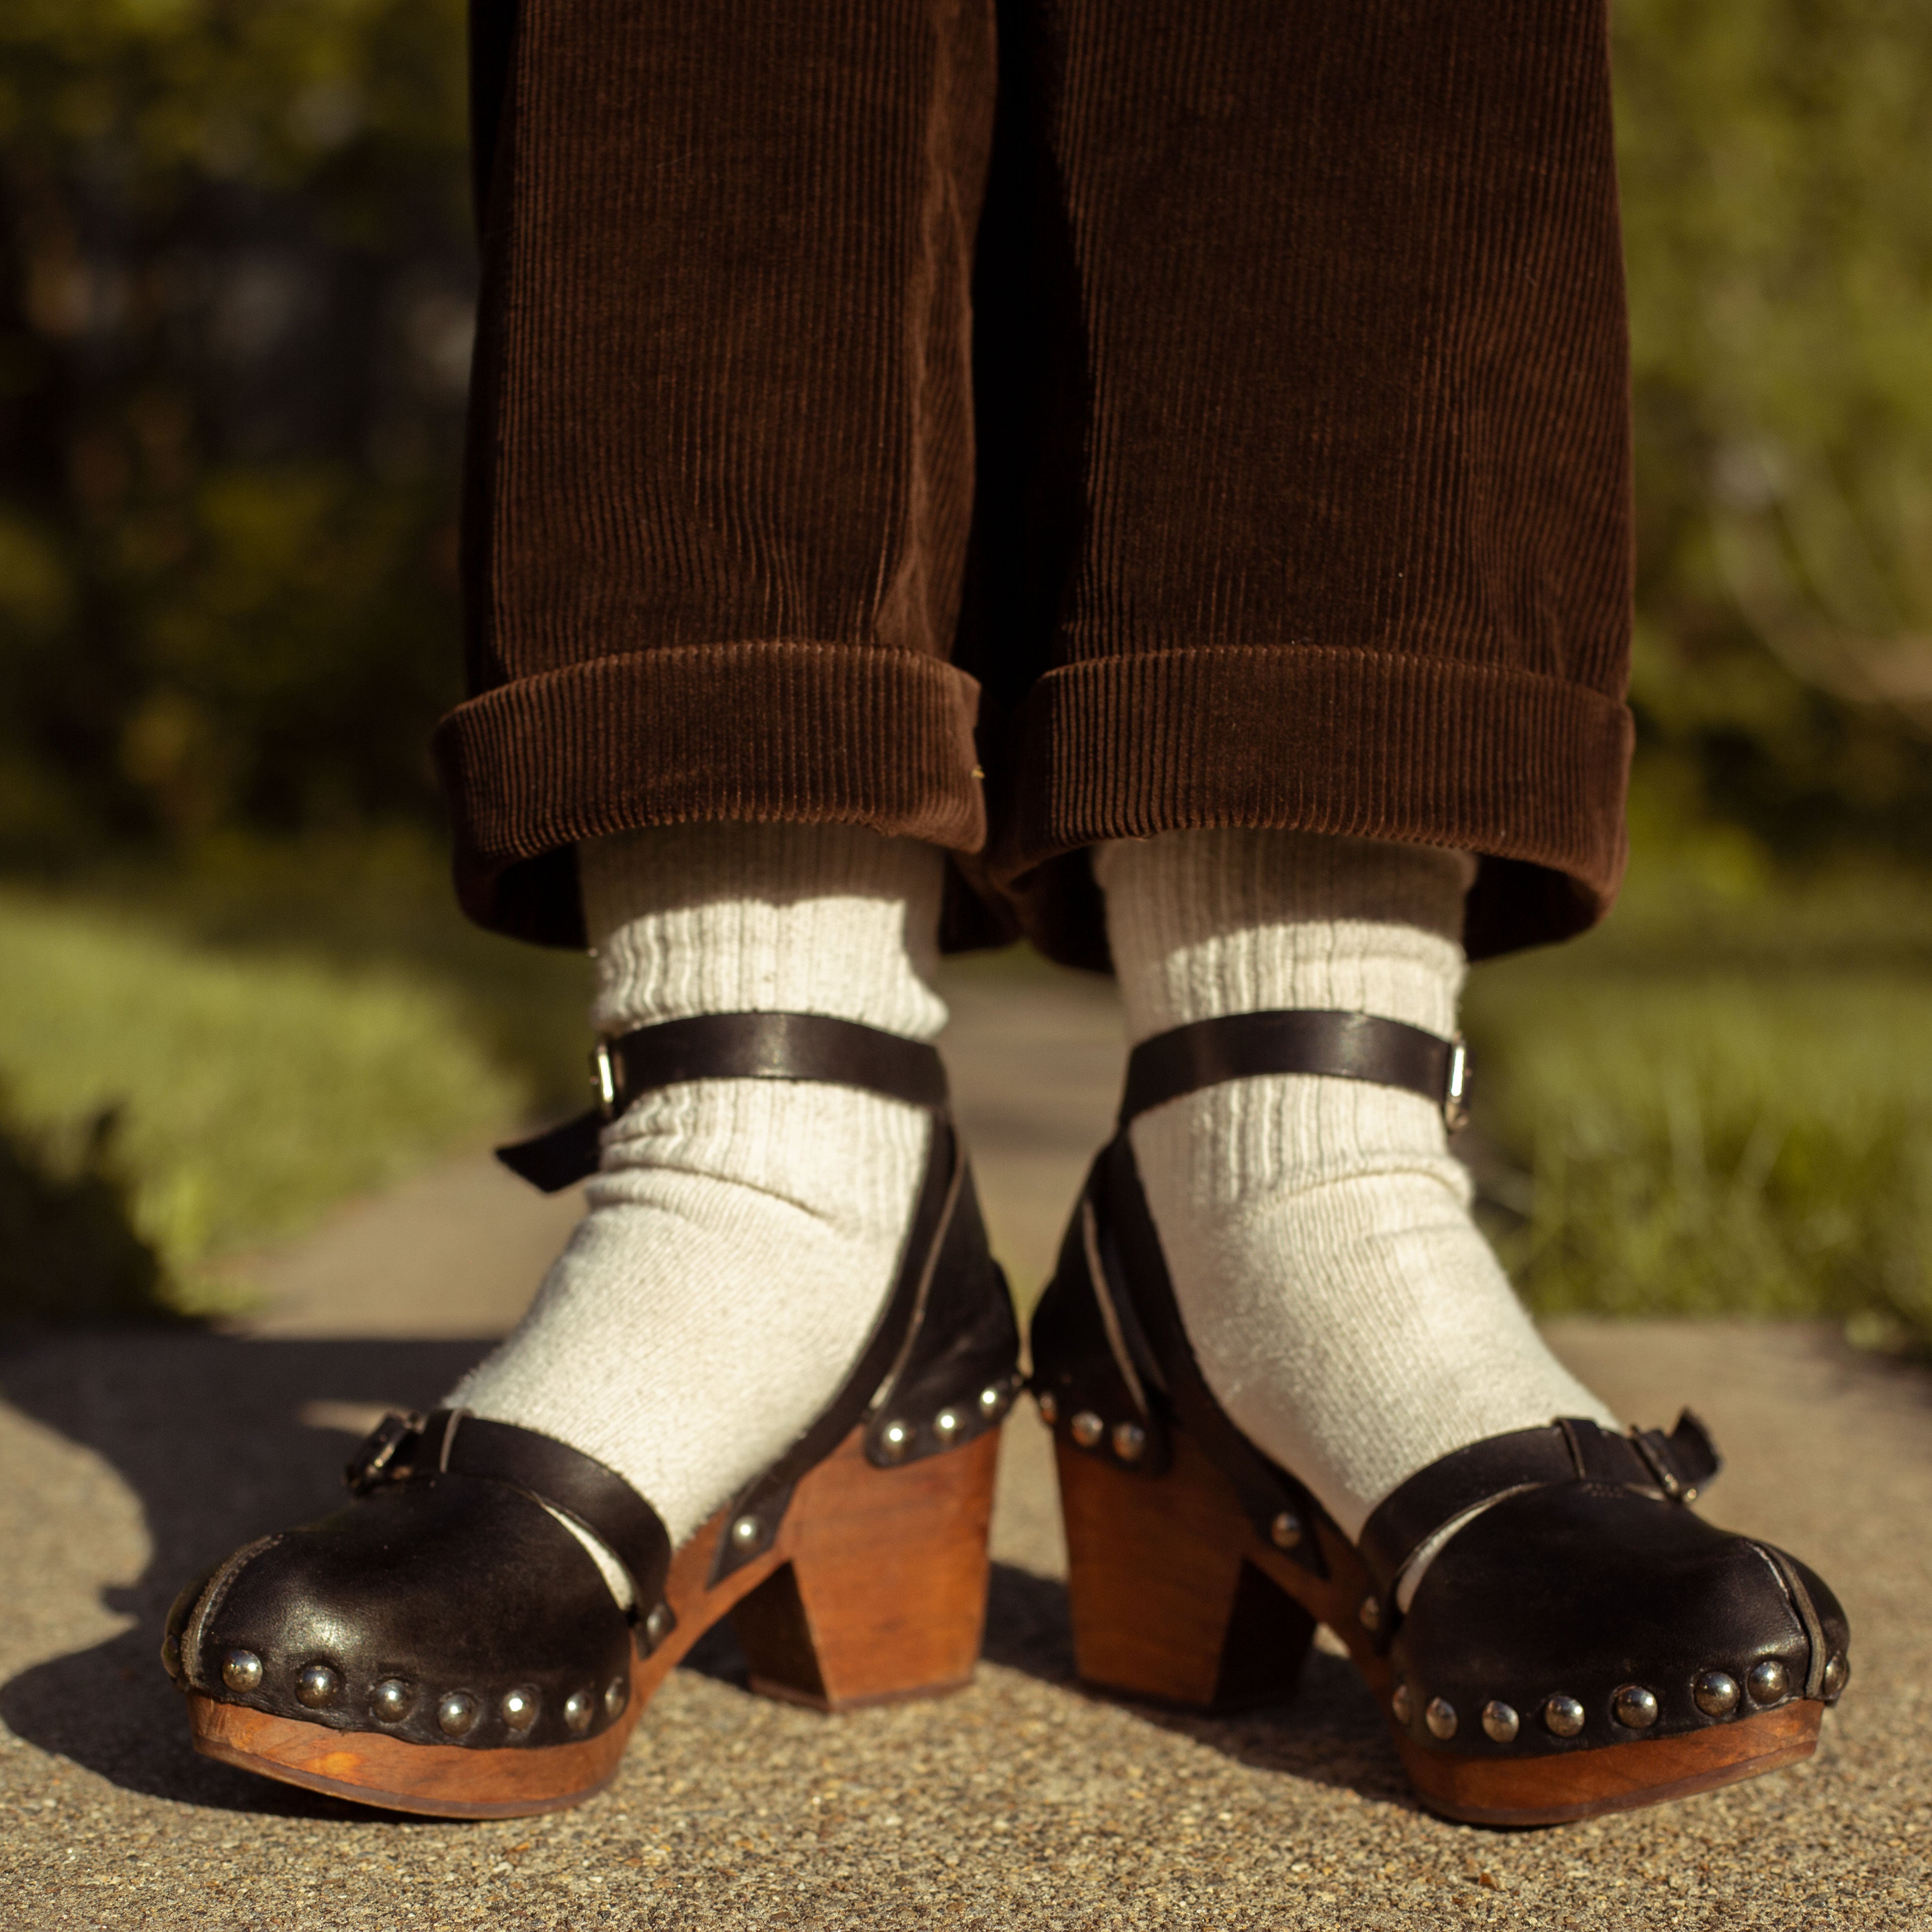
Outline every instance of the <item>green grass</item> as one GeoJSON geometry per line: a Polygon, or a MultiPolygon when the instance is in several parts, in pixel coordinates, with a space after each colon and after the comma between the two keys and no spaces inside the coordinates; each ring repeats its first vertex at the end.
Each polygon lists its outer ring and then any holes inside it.
{"type": "Polygon", "coordinates": [[[1808,892],[1754,892],[1734,902],[1672,880],[1637,893],[1598,939],[1480,969],[1472,981],[1468,1022],[1478,1058],[1478,1130],[1502,1160],[1486,1164],[1484,1190],[1493,1233],[1525,1298],[1538,1312],[1826,1317],[1843,1321],[1855,1338],[1893,1347],[1932,1346],[1932,928],[1921,882],[1844,880],[1808,892]]]}
{"type": "Polygon", "coordinates": [[[333,968],[350,979],[378,968],[434,990],[452,1021],[516,1079],[532,1113],[555,1115],[582,1106],[586,1090],[589,969],[583,955],[514,943],[477,929],[456,908],[445,853],[422,832],[400,827],[387,832],[284,842],[225,836],[206,841],[172,865],[125,864],[94,872],[76,889],[88,903],[112,905],[146,926],[198,947],[243,959],[283,956],[333,968]]]}
{"type": "Polygon", "coordinates": [[[446,1149],[479,1141],[526,1109],[533,1084],[493,1054],[465,999],[427,974],[393,964],[350,965],[334,958],[221,950],[133,914],[63,903],[10,890],[0,894],[0,1073],[11,1131],[0,1174],[0,1213],[12,1238],[0,1267],[0,1312],[56,1317],[68,1312],[128,1312],[144,1298],[125,1244],[101,1234],[118,1202],[127,1232],[154,1258],[152,1298],[178,1308],[196,1306],[197,1268],[213,1256],[296,1232],[335,1201],[391,1182],[446,1149]],[[92,1297],[75,1281],[72,1251],[83,1229],[99,1235],[118,1257],[92,1297]]]}
{"type": "MultiPolygon", "coordinates": [[[[581,1094],[584,962],[477,934],[455,914],[435,856],[407,838],[282,848],[238,844],[206,850],[187,869],[96,876],[82,898],[0,889],[0,1315],[103,1316],[205,1307],[210,1260],[297,1232],[337,1200],[386,1184],[526,1114],[561,1112],[581,1094]]],[[[1468,998],[1485,1215],[1527,1300],[1540,1312],[1826,1317],[1884,1346],[1932,1348],[1932,886],[1912,876],[1843,872],[1806,886],[1780,881],[1747,847],[1715,835],[1680,843],[1669,864],[1642,862],[1616,916],[1583,942],[1478,968],[1468,998]]],[[[955,968],[997,979],[1043,969],[1018,950],[955,968]]]]}

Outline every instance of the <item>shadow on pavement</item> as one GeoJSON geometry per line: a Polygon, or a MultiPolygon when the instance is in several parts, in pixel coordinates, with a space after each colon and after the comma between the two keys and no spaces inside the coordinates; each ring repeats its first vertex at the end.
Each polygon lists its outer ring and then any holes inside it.
{"type": "MultiPolygon", "coordinates": [[[[134,1792],[216,1808],[313,1817],[364,1816],[360,1808],[255,1778],[194,1754],[181,1700],[161,1669],[158,1649],[167,1610],[180,1587],[244,1540],[326,1512],[343,1499],[340,1469],[357,1433],[357,1410],[430,1406],[488,1346],[475,1341],[263,1341],[148,1330],[60,1335],[14,1349],[0,1358],[0,1395],[23,1413],[104,1458],[140,1500],[152,1546],[148,1562],[135,1583],[102,1588],[101,1601],[133,1620],[128,1629],[95,1646],[27,1668],[0,1688],[0,1716],[16,1735],[134,1792]]],[[[79,1523],[73,1533],[84,1550],[90,1526],[79,1523]]]]}
{"type": "Polygon", "coordinates": [[[1112,1702],[1154,1727],[1180,1736],[1256,1768],[1286,1774],[1305,1781],[1349,1787],[1360,1794],[1413,1808],[1414,1802],[1376,1702],[1348,1662],[1319,1648],[1311,1651],[1294,1697],[1214,1716],[1106,1697],[1080,1684],[1076,1676],[1065,1584],[997,1562],[992,1571],[984,1654],[986,1661],[1018,1670],[1098,1702],[1112,1702]]]}
{"type": "Polygon", "coordinates": [[[1136,1706],[1136,1714],[1162,1730],[1184,1736],[1255,1769],[1287,1775],[1302,1782],[1350,1789],[1360,1796],[1412,1810],[1419,1810],[1375,1701],[1351,1664],[1344,1658],[1317,1649],[1310,1652],[1294,1697],[1228,1714],[1211,1717],[1136,1706]]]}
{"type": "MultiPolygon", "coordinates": [[[[158,1658],[163,1624],[176,1592],[241,1543],[337,1507],[346,1453],[381,1408],[430,1407],[490,1345],[474,1340],[259,1340],[148,1330],[70,1334],[40,1339],[0,1355],[0,1398],[110,1463],[140,1502],[152,1550],[139,1580],[100,1589],[105,1606],[131,1619],[128,1628],[97,1645],[26,1668],[0,1688],[0,1716],[17,1736],[134,1792],[220,1810],[319,1818],[367,1816],[362,1808],[256,1778],[200,1757],[190,1749],[182,1706],[158,1658]]],[[[1370,1700],[1344,1662],[1316,1651],[1293,1703],[1215,1719],[1130,1706],[1140,1719],[1258,1767],[1400,1799],[1405,1787],[1370,1700]]],[[[994,1565],[984,1654],[989,1662],[1077,1692],[1064,1582],[1006,1564],[994,1565]]],[[[727,1624],[702,1640],[684,1666],[726,1682],[743,1683],[746,1662],[727,1624]]],[[[90,1527],[73,1526],[84,1556],[90,1527]]]]}

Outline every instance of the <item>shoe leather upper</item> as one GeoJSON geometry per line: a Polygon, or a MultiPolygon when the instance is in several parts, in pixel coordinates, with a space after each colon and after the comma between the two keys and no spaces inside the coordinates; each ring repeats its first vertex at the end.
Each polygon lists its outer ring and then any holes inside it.
{"type": "MultiPolygon", "coordinates": [[[[1689,1732],[1804,1696],[1834,1702],[1848,1677],[1848,1622],[1835,1597],[1811,1570],[1775,1547],[1714,1528],[1688,1507],[1718,1466],[1708,1436],[1688,1412],[1674,1432],[1613,1436],[1574,1419],[1489,1439],[1418,1471],[1371,1516],[1360,1551],[1378,1596],[1370,1616],[1402,1687],[1396,1719],[1426,1749],[1531,1756],[1689,1732]],[[1400,1609],[1401,1572],[1436,1532],[1478,1508],[1435,1552],[1400,1609]],[[1721,1710],[1699,1704],[1697,1681],[1715,1673],[1737,1687],[1736,1701],[1721,1710]],[[1657,1708],[1644,1724],[1621,1721],[1616,1700],[1628,1688],[1648,1692],[1657,1708]],[[1582,1714],[1574,1732],[1553,1730],[1543,1716],[1551,1698],[1574,1700],[1582,1714]],[[1516,1722],[1507,1742],[1486,1731],[1481,1714],[1490,1704],[1508,1706],[1516,1722]]],[[[1238,1432],[1207,1388],[1184,1330],[1125,1132],[1097,1159],[1032,1328],[1033,1385],[1058,1439],[1136,1474],[1156,1479],[1168,1468],[1169,1432],[1185,1428],[1230,1478],[1261,1536],[1280,1509],[1312,1522],[1322,1513],[1298,1482],[1238,1432]],[[1123,1422],[1143,1432],[1133,1456],[1120,1453],[1123,1422]]],[[[1305,1561],[1316,1539],[1305,1536],[1289,1556],[1305,1561]]],[[[1648,1717],[1641,1698],[1624,1711],[1648,1717]]]]}
{"type": "Polygon", "coordinates": [[[317,1521],[263,1540],[234,1555],[170,1619],[183,1684],[221,1700],[345,1730],[381,1730],[415,1742],[477,1746],[566,1744],[597,1733],[621,1714],[629,1694],[632,1625],[583,1545],[538,1503],[503,1483],[446,1473],[389,1484],[317,1521]],[[226,1660],[238,1654],[257,1660],[260,1681],[244,1688],[224,1675],[226,1660]],[[334,1675],[338,1688],[324,1698],[304,1696],[303,1673],[318,1664],[334,1675]],[[513,1725],[503,1700],[514,1691],[535,1702],[532,1722],[513,1725]],[[386,1715],[376,1694],[386,1683],[407,1686],[406,1708],[386,1715]],[[473,1700],[474,1715],[458,1708],[458,1730],[440,1720],[444,1700],[456,1695],[473,1700]]]}
{"type": "Polygon", "coordinates": [[[1525,1490],[1497,1502],[1454,1534],[1428,1564],[1388,1644],[1391,1663],[1408,1691],[1409,1730],[1422,1744],[1491,1755],[1562,1751],[1700,1730],[1802,1696],[1835,1697],[1822,1678],[1831,1657],[1846,1654],[1849,1628],[1838,1600],[1810,1570],[1772,1546],[1716,1528],[1690,1510],[1628,1488],[1574,1479],[1525,1490]],[[1492,1702],[1508,1707],[1521,1727],[1514,1738],[1498,1741],[1485,1731],[1482,1714],[1492,1702]],[[1718,1674],[1738,1691],[1728,1708],[1707,1710],[1698,1703],[1699,1684],[1718,1674]],[[1546,1714],[1553,1698],[1581,1706],[1582,1728],[1552,1730],[1546,1714]],[[1753,1670],[1768,1660],[1783,1666],[1781,1689],[1756,1695],[1753,1670]],[[1624,1706],[1640,1723],[1619,1719],[1618,1694],[1633,1687],[1650,1694],[1624,1706]],[[1450,1736],[1440,1708],[1432,1726],[1429,1708],[1438,1699],[1454,1714],[1450,1736]]]}
{"type": "MultiPolygon", "coordinates": [[[[162,1660],[179,1685],[221,1700],[345,1730],[380,1731],[416,1743],[489,1748],[578,1742],[614,1723],[628,1703],[632,1648],[652,1649],[671,1628],[662,1594],[670,1551],[656,1512],[613,1471],[562,1443],[528,1430],[442,1411],[429,1418],[392,1417],[369,1438],[347,1473],[361,1499],[319,1521],[250,1544],[181,1593],[169,1620],[162,1660]],[[633,1611],[620,1610],[596,1564],[544,1504],[584,1524],[626,1565],[635,1588],[633,1611]]],[[[999,1424],[1018,1388],[1017,1330],[1004,1278],[991,1258],[963,1148],[946,1112],[944,1072],[932,1048],[818,1016],[746,1014],[667,1023],[622,1041],[628,1088],[715,1072],[728,1077],[837,1078],[933,1109],[931,1153],[897,1280],[866,1347],[826,1409],[791,1450],[728,1503],[736,1533],[721,1540],[714,1581],[770,1548],[798,1481],[864,1421],[868,1459],[893,1466],[963,1446],[999,1424]]]]}

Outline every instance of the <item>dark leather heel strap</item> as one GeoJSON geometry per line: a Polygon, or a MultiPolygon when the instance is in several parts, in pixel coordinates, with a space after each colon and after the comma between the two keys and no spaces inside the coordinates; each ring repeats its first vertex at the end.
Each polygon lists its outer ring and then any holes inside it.
{"type": "Polygon", "coordinates": [[[705,1078],[749,1078],[814,1082],[854,1088],[940,1113],[948,1105],[944,1064],[934,1046],[843,1019],[786,1012],[698,1016],[643,1028],[598,1044],[592,1057],[592,1084],[598,1102],[592,1110],[532,1138],[496,1149],[496,1157],[506,1166],[546,1192],[558,1192],[593,1173],[598,1166],[599,1132],[643,1093],[681,1082],[705,1078]]]}
{"type": "Polygon", "coordinates": [[[1186,1331],[1129,1137],[1122,1132],[1104,1150],[1089,1186],[1096,1187],[1096,1224],[1101,1267],[1118,1271],[1117,1311],[1130,1314],[1160,1373],[1162,1401],[1232,1484],[1258,1532],[1316,1576],[1328,1574],[1318,1538],[1308,1532],[1320,1514],[1314,1498],[1302,1484],[1253,1444],[1228,1415],[1208,1384],[1186,1331]]]}
{"type": "Polygon", "coordinates": [[[621,1477],[602,1463],[548,1435],[447,1408],[424,1417],[392,1414],[368,1438],[344,1473],[348,1486],[358,1494],[368,1493],[386,1482],[429,1479],[445,1474],[503,1484],[573,1519],[602,1540],[629,1572],[638,1604],[647,1609],[661,1598],[671,1554],[668,1534],[655,1509],[621,1477]]]}
{"type": "Polygon", "coordinates": [[[1466,1118],[1468,1060],[1462,1044],[1400,1022],[1360,1012],[1281,1010],[1222,1016],[1178,1028],[1141,1043],[1131,1054],[1120,1117],[1121,1126],[1166,1101],[1231,1079],[1265,1074],[1304,1073],[1350,1078],[1405,1088],[1438,1103],[1452,1131],[1466,1118]]]}

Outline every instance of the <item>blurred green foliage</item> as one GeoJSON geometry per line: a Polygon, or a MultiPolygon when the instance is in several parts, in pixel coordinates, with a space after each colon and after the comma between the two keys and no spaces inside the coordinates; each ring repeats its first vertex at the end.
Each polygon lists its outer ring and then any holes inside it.
{"type": "MultiPolygon", "coordinates": [[[[182,864],[164,866],[134,860],[90,870],[80,904],[107,904],[174,942],[240,961],[262,956],[297,958],[349,976],[374,966],[433,991],[466,1034],[502,1070],[514,1088],[518,1119],[573,1112],[586,1103],[589,964],[580,953],[511,944],[468,923],[455,908],[440,842],[406,826],[380,831],[309,836],[297,842],[218,834],[199,842],[182,864]]],[[[479,1122],[478,1132],[508,1124],[507,1115],[479,1122]]]]}
{"type": "Polygon", "coordinates": [[[1932,11],[1919,0],[1619,0],[1612,15],[1635,387],[1639,621],[1633,693],[1640,726],[1640,797],[1658,832],[1714,818],[1748,827],[1789,863],[1858,846],[1928,857],[1932,850],[1932,11]]]}
{"type": "Polygon", "coordinates": [[[1478,1042],[1484,1189],[1500,1248],[1538,1310],[1831,1316],[1870,1341],[1932,1348],[1932,12],[1918,0],[1619,0],[1612,14],[1632,339],[1638,532],[1632,875],[1607,926],[1573,947],[1484,968],[1472,979],[1468,1024],[1478,1042]]]}
{"type": "Polygon", "coordinates": [[[1571,947],[1484,966],[1473,976],[1466,1016],[1479,1066],[1478,1172],[1492,1231],[1524,1297],[1538,1312],[1827,1317],[1844,1322],[1856,1338],[1889,1347],[1932,1349],[1932,897],[1918,881],[1868,872],[1784,893],[1730,896],[1681,868],[1638,863],[1624,903],[1601,932],[1571,947]]]}
{"type": "Polygon", "coordinates": [[[224,826],[289,832],[436,816],[424,739],[457,688],[454,495],[472,301],[460,0],[8,0],[0,26],[0,860],[41,866],[133,844],[185,844],[224,826]]]}

